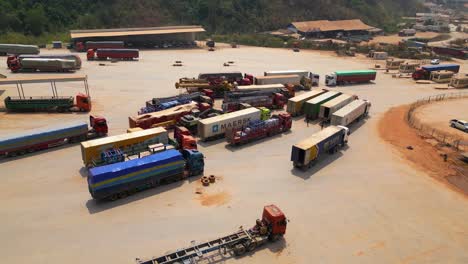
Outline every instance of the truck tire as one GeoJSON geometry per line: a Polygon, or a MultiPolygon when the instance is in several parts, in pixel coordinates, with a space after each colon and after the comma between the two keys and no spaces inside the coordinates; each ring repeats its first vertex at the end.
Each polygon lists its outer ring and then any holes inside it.
{"type": "Polygon", "coordinates": [[[235,255],[238,256],[240,256],[246,253],[246,249],[244,245],[240,243],[235,245],[233,250],[235,255]]]}
{"type": "Polygon", "coordinates": [[[256,241],[252,241],[254,240],[250,241],[249,241],[244,244],[246,245],[244,245],[247,250],[248,251],[252,251],[256,248],[257,244],[256,241]]]}
{"type": "Polygon", "coordinates": [[[453,128],[455,128],[455,124],[452,123],[451,126],[453,128]]]}

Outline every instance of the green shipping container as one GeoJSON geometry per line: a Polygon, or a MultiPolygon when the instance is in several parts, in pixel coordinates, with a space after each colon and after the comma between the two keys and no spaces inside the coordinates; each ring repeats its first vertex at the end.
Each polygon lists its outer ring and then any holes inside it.
{"type": "Polygon", "coordinates": [[[353,71],[337,71],[334,73],[338,76],[346,76],[363,75],[375,75],[376,73],[376,71],[374,70],[357,70],[353,71]]]}
{"type": "Polygon", "coordinates": [[[4,101],[6,109],[13,111],[42,111],[55,110],[56,108],[63,109],[67,109],[73,107],[74,103],[74,97],[57,97],[53,98],[47,97],[40,97],[18,98],[6,97],[4,101]]]}
{"type": "Polygon", "coordinates": [[[320,106],[324,103],[329,101],[336,97],[337,97],[343,93],[340,92],[334,91],[330,91],[323,94],[308,101],[304,104],[304,112],[307,119],[312,120],[318,118],[320,110],[320,106]]]}

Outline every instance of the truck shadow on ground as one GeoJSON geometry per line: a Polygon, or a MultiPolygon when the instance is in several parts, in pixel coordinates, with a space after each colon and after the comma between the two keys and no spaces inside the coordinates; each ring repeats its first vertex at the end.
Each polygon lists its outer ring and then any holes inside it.
{"type": "Polygon", "coordinates": [[[293,168],[291,169],[291,173],[295,176],[303,179],[306,180],[310,179],[313,175],[321,170],[330,164],[335,162],[339,159],[344,155],[343,152],[344,152],[349,148],[346,144],[346,146],[340,149],[337,153],[331,154],[325,153],[323,157],[319,159],[315,165],[310,168],[306,170],[302,170],[297,168],[293,168]]]}
{"type": "Polygon", "coordinates": [[[241,262],[250,263],[251,259],[254,255],[260,251],[268,250],[278,256],[280,256],[284,249],[286,248],[287,244],[284,238],[283,238],[273,243],[268,242],[265,244],[260,246],[252,251],[248,252],[241,256],[237,256],[231,251],[224,252],[223,248],[215,252],[217,253],[209,254],[208,252],[208,256],[200,258],[196,263],[203,264],[213,264],[224,263],[230,259],[234,259],[241,262]]]}
{"type": "Polygon", "coordinates": [[[271,136],[270,137],[266,137],[256,140],[252,141],[242,145],[234,146],[230,144],[226,144],[225,147],[228,150],[232,152],[235,152],[250,148],[268,141],[277,139],[290,134],[293,132],[290,129],[289,131],[271,136]]]}
{"type": "Polygon", "coordinates": [[[192,183],[200,180],[201,176],[191,177],[184,180],[169,184],[165,185],[158,186],[154,188],[146,189],[124,198],[119,199],[115,201],[96,200],[92,199],[88,200],[85,204],[90,214],[94,214],[98,213],[121,206],[144,199],[153,196],[169,191],[175,188],[179,187],[185,183],[192,183]]]}
{"type": "Polygon", "coordinates": [[[208,147],[216,145],[221,143],[225,143],[226,142],[226,138],[222,138],[220,139],[208,141],[204,141],[200,140],[197,141],[197,144],[205,148],[206,147],[208,147]]]}

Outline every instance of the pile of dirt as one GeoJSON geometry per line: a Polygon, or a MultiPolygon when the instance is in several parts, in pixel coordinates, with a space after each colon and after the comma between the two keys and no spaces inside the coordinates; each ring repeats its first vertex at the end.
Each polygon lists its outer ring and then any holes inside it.
{"type": "Polygon", "coordinates": [[[451,188],[460,192],[468,197],[468,166],[457,159],[459,154],[447,147],[442,146],[439,144],[434,144],[433,140],[419,135],[418,131],[409,126],[405,119],[409,106],[405,105],[389,109],[379,122],[378,126],[380,135],[383,139],[391,144],[413,165],[417,168],[427,173],[431,176],[444,183],[451,188]],[[447,161],[443,161],[445,153],[447,156],[447,161]]]}

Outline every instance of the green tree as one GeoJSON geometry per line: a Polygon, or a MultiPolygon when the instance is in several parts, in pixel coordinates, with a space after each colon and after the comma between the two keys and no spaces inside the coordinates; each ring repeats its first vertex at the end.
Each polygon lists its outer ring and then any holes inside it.
{"type": "Polygon", "coordinates": [[[43,6],[39,4],[37,4],[32,8],[30,9],[25,13],[24,22],[25,31],[32,34],[37,36],[45,32],[48,21],[43,6]]]}

